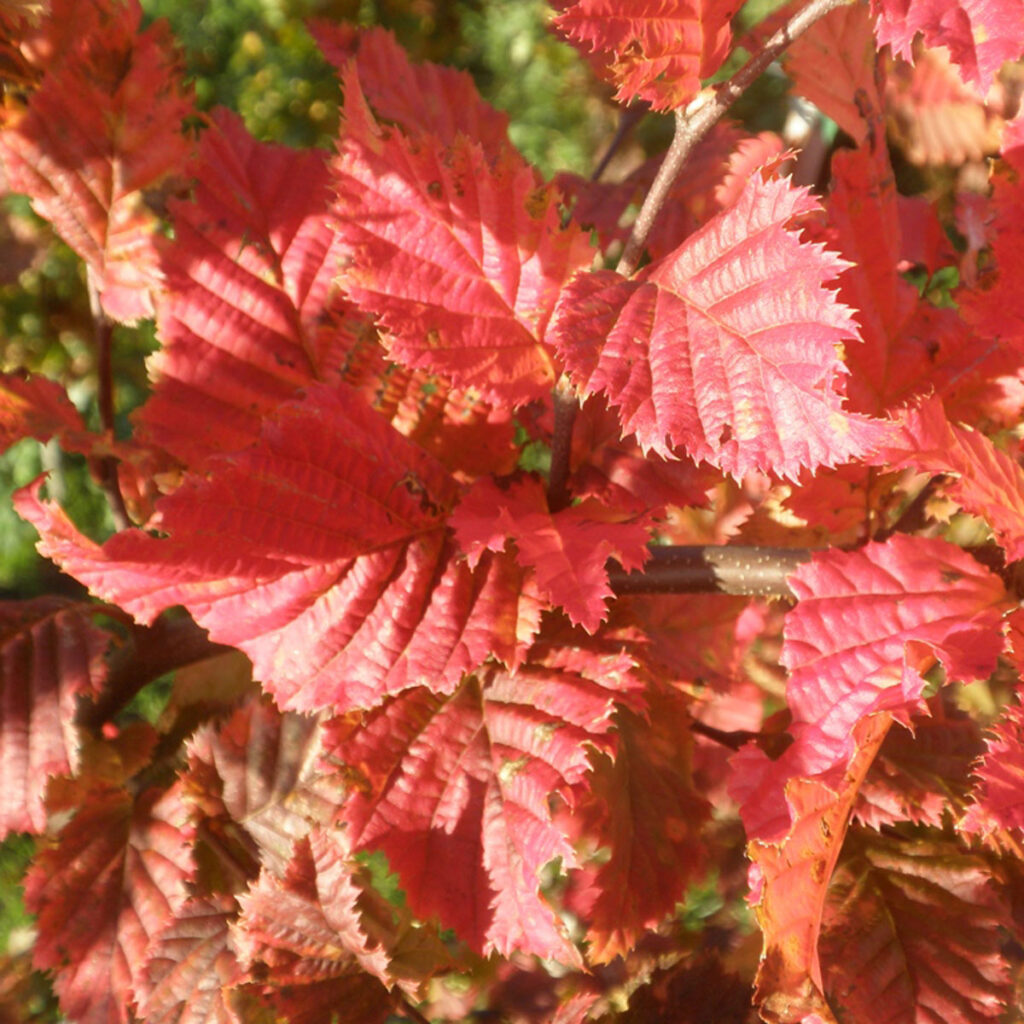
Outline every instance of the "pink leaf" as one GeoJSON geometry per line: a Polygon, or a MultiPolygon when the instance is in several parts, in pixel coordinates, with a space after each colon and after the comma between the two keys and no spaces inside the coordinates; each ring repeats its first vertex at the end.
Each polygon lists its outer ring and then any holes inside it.
{"type": "Polygon", "coordinates": [[[944,487],[945,492],[966,511],[984,518],[990,523],[998,541],[1005,547],[1008,560],[1013,561],[1024,557],[1024,473],[1014,457],[997,448],[983,433],[947,421],[941,402],[930,400],[908,410],[902,415],[889,445],[881,449],[879,457],[892,469],[908,467],[934,474],[951,474],[956,478],[944,487]]]}
{"type": "Polygon", "coordinates": [[[350,24],[323,22],[313,23],[313,33],[324,55],[343,73],[353,58],[361,91],[379,118],[397,125],[405,135],[431,135],[448,146],[461,134],[478,142],[490,159],[512,148],[507,135],[508,115],[486,103],[480,96],[471,76],[464,71],[428,62],[414,64],[390,31],[377,27],[360,31],[350,24]]]}
{"type": "Polygon", "coordinates": [[[233,930],[234,944],[242,961],[270,1004],[292,1024],[309,1024],[336,1019],[353,1024],[384,1022],[391,1002],[381,979],[386,977],[388,961],[385,951],[371,946],[363,929],[357,904],[359,891],[352,880],[340,836],[318,832],[298,842],[284,878],[262,871],[258,882],[240,898],[241,915],[233,930]]]}
{"type": "Polygon", "coordinates": [[[140,983],[139,1012],[148,1024],[243,1024],[243,1019],[231,1006],[229,990],[242,980],[243,973],[229,944],[229,923],[236,915],[235,899],[229,895],[190,899],[178,912],[175,918],[155,938],[150,949],[144,980],[140,983]]]}
{"type": "Polygon", "coordinates": [[[701,89],[701,80],[716,73],[728,53],[732,41],[729,22],[740,6],[737,0],[692,0],[668,5],[658,0],[579,0],[556,19],[554,24],[576,44],[593,51],[605,77],[619,87],[615,98],[625,104],[637,98],[650,102],[655,111],[683,107],[701,89]]]}
{"type": "Polygon", "coordinates": [[[871,9],[877,19],[876,35],[879,46],[891,45],[893,52],[912,61],[912,43],[918,32],[923,34],[925,45],[932,47],[946,47],[950,52],[953,62],[959,66],[964,81],[976,85],[982,92],[986,92],[995,74],[1005,61],[1017,59],[1024,51],[1024,10],[1018,0],[872,0],[871,9]]]}
{"type": "Polygon", "coordinates": [[[674,252],[628,281],[609,271],[579,274],[564,292],[553,329],[554,340],[576,386],[585,394],[601,391],[617,409],[624,431],[635,433],[642,447],[667,456],[677,447],[738,477],[755,468],[795,477],[800,468],[836,464],[863,451],[876,431],[867,420],[842,412],[843,367],[836,346],[858,336],[852,315],[825,287],[847,264],[818,245],[802,243],[796,233],[785,229],[794,217],[817,208],[807,191],[754,173],[735,205],[713,219],[674,252]]]}
{"type": "Polygon", "coordinates": [[[1002,828],[1024,830],[1024,762],[1021,755],[1024,750],[1024,711],[1019,703],[1004,710],[987,739],[985,751],[975,769],[977,784],[974,795],[974,801],[957,826],[963,831],[984,836],[1002,828]]]}
{"type": "Polygon", "coordinates": [[[354,66],[345,72],[346,128],[334,166],[337,190],[336,229],[352,253],[341,280],[348,295],[389,333],[385,341],[395,361],[448,377],[458,385],[476,387],[485,399],[518,405],[548,393],[557,373],[545,335],[561,286],[576,270],[590,263],[593,254],[586,236],[576,227],[560,228],[559,193],[541,186],[535,172],[509,148],[490,161],[477,143],[459,134],[449,148],[431,136],[412,139],[378,125],[365,105],[354,66]]]}
{"type": "MultiPolygon", "coordinates": [[[[135,800],[126,790],[106,783],[92,783],[93,790],[78,794],[75,802],[81,804],[72,820],[61,829],[55,846],[38,855],[25,880],[26,905],[38,916],[39,937],[34,953],[35,966],[56,971],[56,988],[63,1013],[80,1024],[129,1024],[132,992],[143,979],[148,945],[186,901],[185,883],[192,870],[185,810],[175,788],[161,795],[150,789],[135,800]]],[[[86,789],[88,780],[71,784],[86,789]]]]}
{"type": "Polygon", "coordinates": [[[337,778],[328,778],[318,766],[322,743],[320,722],[308,716],[279,712],[267,701],[250,700],[218,727],[210,723],[201,727],[187,744],[188,766],[182,781],[187,798],[201,815],[215,820],[226,818],[242,827],[253,844],[254,858],[267,869],[283,877],[296,840],[306,835],[315,825],[331,823],[345,794],[337,778]]]}

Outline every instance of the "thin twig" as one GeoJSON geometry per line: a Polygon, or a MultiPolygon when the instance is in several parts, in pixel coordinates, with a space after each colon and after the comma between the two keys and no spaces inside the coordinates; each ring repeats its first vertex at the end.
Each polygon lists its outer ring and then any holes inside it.
{"type": "Polygon", "coordinates": [[[551,464],[548,487],[548,504],[551,511],[556,512],[568,506],[572,498],[568,489],[568,481],[570,469],[573,428],[579,405],[567,375],[563,375],[553,392],[554,420],[551,455],[551,464]]]}
{"type": "Polygon", "coordinates": [[[103,691],[95,702],[82,700],[75,715],[77,724],[94,729],[113,719],[144,686],[170,671],[234,649],[208,640],[207,633],[188,616],[164,614],[150,627],[134,626],[132,632],[132,642],[121,649],[113,656],[103,691]]]}
{"type": "MultiPolygon", "coordinates": [[[[113,324],[102,309],[94,279],[91,270],[88,276],[88,290],[95,336],[98,383],[98,405],[102,430],[114,439],[115,419],[113,377],[113,324]]],[[[117,531],[124,530],[133,525],[121,492],[118,477],[118,460],[113,456],[107,455],[94,460],[100,484],[106,495],[117,531]]]]}
{"type": "Polygon", "coordinates": [[[621,111],[619,122],[615,135],[591,175],[591,181],[595,182],[599,180],[622,144],[628,136],[633,127],[650,111],[646,104],[635,103],[621,111]]]}
{"type": "Polygon", "coordinates": [[[676,126],[672,144],[646,197],[616,270],[624,276],[631,276],[637,268],[649,234],[676,178],[697,144],[746,90],[794,40],[818,20],[837,8],[848,4],[851,0],[812,0],[769,39],[764,48],[730,79],[704,91],[684,110],[675,112],[676,126]]]}

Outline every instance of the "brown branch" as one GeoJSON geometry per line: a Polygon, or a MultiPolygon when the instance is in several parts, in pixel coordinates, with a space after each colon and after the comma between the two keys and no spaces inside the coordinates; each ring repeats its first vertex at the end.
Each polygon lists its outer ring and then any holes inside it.
{"type": "MultiPolygon", "coordinates": [[[[88,289],[91,311],[93,319],[96,348],[98,386],[98,406],[102,430],[113,439],[115,428],[114,389],[113,384],[113,324],[102,309],[94,279],[91,270],[88,275],[88,289]]],[[[121,492],[118,477],[118,461],[114,456],[108,455],[92,460],[100,485],[105,493],[117,530],[123,530],[133,525],[121,492]]]]}
{"type": "Polygon", "coordinates": [[[767,41],[764,48],[727,81],[704,91],[685,109],[675,113],[676,125],[672,144],[646,197],[616,270],[624,276],[631,276],[638,267],[646,241],[675,180],[695,147],[741,95],[799,35],[831,11],[847,4],[851,0],[812,0],[767,41]]]}
{"type": "Polygon", "coordinates": [[[810,549],[791,549],[736,546],[656,546],[651,549],[651,557],[643,569],[627,573],[613,562],[609,563],[609,577],[612,588],[617,595],[668,593],[718,593],[763,596],[793,597],[785,579],[797,566],[811,557],[810,549]]]}
{"type": "MultiPolygon", "coordinates": [[[[737,595],[793,598],[786,578],[801,564],[811,559],[815,549],[759,547],[738,545],[678,546],[654,545],[651,549],[651,556],[643,569],[627,572],[613,559],[607,563],[609,581],[615,595],[716,593],[737,595]]],[[[1004,549],[992,543],[962,549],[977,561],[1000,577],[1011,594],[1024,598],[1024,560],[1006,565],[1004,549]]]]}
{"type": "Polygon", "coordinates": [[[567,375],[563,375],[553,392],[554,421],[548,489],[548,502],[550,511],[555,512],[567,507],[572,499],[567,486],[570,470],[573,428],[579,405],[567,375]]]}
{"type": "Polygon", "coordinates": [[[103,692],[95,702],[82,701],[77,710],[76,723],[95,730],[114,718],[144,686],[170,671],[234,649],[208,640],[207,633],[187,615],[162,615],[151,627],[134,626],[132,630],[132,641],[113,655],[103,692]]]}

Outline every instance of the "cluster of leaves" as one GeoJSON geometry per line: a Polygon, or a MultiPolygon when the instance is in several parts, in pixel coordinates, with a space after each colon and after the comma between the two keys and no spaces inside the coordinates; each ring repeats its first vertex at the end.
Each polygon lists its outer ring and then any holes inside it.
{"type": "Polygon", "coordinates": [[[231,111],[197,112],[167,27],[126,0],[54,0],[45,15],[0,6],[10,90],[0,140],[4,176],[83,260],[93,298],[100,429],[90,429],[62,386],[41,374],[0,376],[0,441],[47,440],[83,457],[109,499],[115,530],[102,544],[81,531],[40,478],[14,494],[13,507],[39,531],[39,548],[94,597],[49,596],[0,605],[0,833],[38,836],[23,883],[36,938],[7,957],[0,998],[24,1005],[38,969],[51,972],[61,1012],[73,1022],[462,1020],[478,1010],[509,1021],[685,1021],[988,1020],[1020,1011],[1024,722],[1014,695],[1024,669],[1017,561],[1024,557],[1024,474],[1018,460],[1024,396],[1024,309],[1017,280],[1024,212],[1024,123],[990,112],[1002,155],[987,191],[957,198],[955,251],[928,201],[898,196],[885,137],[895,104],[923,95],[915,68],[958,76],[943,96],[979,106],[1002,64],[1024,52],[1024,10],[1016,0],[793,1],[737,40],[735,0],[702,0],[669,14],[654,0],[563,2],[553,22],[627,103],[675,113],[669,153],[613,184],[562,174],[547,183],[510,143],[506,117],[483,102],[467,75],[408,57],[387,32],[320,20],[311,29],[342,85],[341,125],[331,153],[257,141],[231,111]],[[827,195],[794,184],[784,143],[719,120],[761,71],[782,55],[793,89],[831,117],[852,143],[833,157],[827,195]],[[147,360],[152,389],[126,437],[114,431],[114,326],[153,319],[160,348],[147,360]],[[125,713],[135,696],[173,671],[149,720],[125,713]]]}

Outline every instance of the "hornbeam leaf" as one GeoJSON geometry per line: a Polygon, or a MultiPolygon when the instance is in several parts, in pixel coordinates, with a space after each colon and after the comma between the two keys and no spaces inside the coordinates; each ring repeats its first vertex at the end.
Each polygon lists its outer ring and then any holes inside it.
{"type": "Polygon", "coordinates": [[[858,720],[848,738],[851,752],[841,773],[834,773],[828,782],[793,772],[787,750],[779,761],[771,762],[758,750],[746,747],[734,758],[738,796],[740,774],[761,772],[776,775],[778,785],[783,786],[793,825],[783,834],[770,839],[759,839],[757,812],[749,802],[743,809],[751,868],[751,898],[763,936],[763,950],[757,977],[756,997],[763,1018],[777,1024],[798,1024],[807,1020],[836,1024],[825,997],[817,946],[828,885],[845,836],[851,809],[867,770],[892,724],[888,715],[877,714],[858,720]]]}
{"type": "Polygon", "coordinates": [[[191,873],[190,838],[185,809],[175,788],[162,794],[150,789],[136,798],[121,787],[85,779],[69,784],[80,788],[78,811],[59,833],[55,846],[39,853],[25,880],[26,907],[38,915],[39,937],[35,945],[34,965],[56,972],[55,986],[63,1012],[78,1024],[129,1024],[133,990],[143,982],[148,945],[187,900],[186,882],[191,873]]]}
{"type": "Polygon", "coordinates": [[[1000,828],[1024,830],[1024,713],[1020,704],[1014,704],[1004,710],[986,740],[986,749],[975,768],[976,785],[973,802],[958,825],[961,830],[970,833],[987,835],[1000,828]]]}
{"type": "Polygon", "coordinates": [[[1,374],[0,379],[0,451],[4,451],[19,440],[30,437],[45,441],[54,436],[77,438],[86,433],[85,425],[63,387],[55,381],[39,375],[28,377],[16,374],[1,374]]]}
{"type": "Polygon", "coordinates": [[[102,548],[82,537],[59,508],[38,499],[38,486],[20,493],[16,504],[45,537],[40,548],[97,593],[113,599],[139,620],[149,622],[168,605],[183,604],[216,640],[242,648],[253,660],[255,673],[284,710],[372,707],[387,693],[422,684],[447,692],[492,654],[511,666],[517,664],[538,625],[540,606],[511,557],[486,555],[472,571],[447,536],[444,519],[458,492],[441,465],[398,433],[350,390],[321,387],[280,408],[266,423],[260,443],[222,460],[210,480],[192,478],[160,503],[154,525],[171,535],[161,539],[135,529],[116,534],[102,548]]]}
{"type": "Polygon", "coordinates": [[[503,492],[489,478],[477,482],[463,498],[451,520],[459,545],[467,554],[471,566],[475,566],[484,550],[502,551],[509,537],[515,541],[519,564],[531,571],[539,594],[564,610],[572,623],[593,633],[606,615],[606,601],[612,594],[605,565],[610,556],[615,558],[627,569],[640,569],[647,557],[648,526],[643,522],[619,521],[615,513],[591,499],[551,514],[543,488],[535,479],[522,480],[503,492]]]}
{"type": "Polygon", "coordinates": [[[793,218],[817,208],[808,191],[754,173],[734,205],[718,215],[672,253],[627,281],[609,270],[579,274],[564,291],[551,332],[575,385],[585,394],[601,391],[618,411],[624,432],[634,433],[642,447],[670,457],[675,446],[738,477],[755,468],[795,478],[801,468],[832,465],[860,454],[872,443],[878,427],[841,409],[844,368],[836,346],[859,336],[853,315],[824,286],[848,265],[818,244],[805,244],[787,226],[793,218]]]}
{"type": "Polygon", "coordinates": [[[980,727],[973,719],[951,707],[941,694],[928,700],[928,716],[914,716],[911,732],[905,729],[890,730],[861,788],[854,814],[856,820],[875,829],[905,821],[941,828],[950,816],[954,821],[967,804],[972,764],[985,750],[980,727]]]}
{"type": "Polygon", "coordinates": [[[336,230],[351,251],[340,282],[358,307],[377,316],[391,357],[412,369],[424,369],[478,390],[485,399],[518,405],[546,394],[555,380],[556,368],[547,338],[548,324],[562,285],[574,272],[592,261],[593,250],[578,227],[561,228],[558,191],[541,186],[537,175],[510,147],[489,160],[478,143],[459,133],[449,147],[431,135],[407,138],[396,129],[385,129],[374,120],[361,93],[357,68],[351,62],[344,72],[345,129],[333,167],[337,199],[334,209],[336,230]]]}
{"type": "Polygon", "coordinates": [[[946,1024],[981,1024],[1000,1017],[1012,993],[1009,968],[1003,953],[1003,930],[1008,923],[1004,899],[996,887],[991,867],[981,856],[965,853],[952,842],[918,842],[882,837],[859,837],[837,870],[828,897],[821,939],[821,956],[826,994],[852,1020],[869,1020],[882,1024],[924,1021],[946,1024]]]}
{"type": "Polygon", "coordinates": [[[786,696],[792,715],[792,743],[775,762],[749,744],[733,760],[732,794],[739,802],[755,868],[753,900],[766,938],[758,983],[759,998],[772,1021],[797,1022],[809,1013],[827,1011],[816,947],[825,893],[858,791],[893,719],[905,722],[919,706],[924,683],[921,672],[937,658],[950,677],[970,681],[989,675],[1002,648],[1001,617],[1008,604],[1001,580],[959,549],[943,541],[896,535],[884,543],[872,543],[852,553],[834,550],[819,554],[788,577],[798,605],[787,615],[782,662],[791,670],[786,696]]]}
{"type": "Polygon", "coordinates": [[[371,947],[361,923],[357,902],[359,894],[347,864],[347,851],[338,835],[318,831],[298,842],[283,879],[265,870],[249,891],[240,897],[241,914],[233,929],[233,944],[252,981],[257,981],[266,999],[291,1022],[336,1019],[347,1022],[384,1021],[390,1004],[384,984],[388,976],[388,956],[381,948],[371,947]],[[328,1012],[329,1006],[342,1011],[339,1018],[328,1012]]]}
{"type": "Polygon", "coordinates": [[[539,892],[539,871],[548,861],[561,856],[563,865],[575,864],[575,853],[551,815],[553,793],[572,804],[572,790],[589,770],[588,746],[610,753],[613,691],[574,672],[530,665],[511,675],[493,670],[481,681],[472,676],[450,697],[440,697],[423,689],[407,691],[373,713],[355,730],[338,721],[330,745],[333,756],[367,776],[367,791],[353,793],[345,812],[356,848],[383,850],[399,879],[416,916],[437,918],[476,950],[507,955],[516,949],[578,965],[580,956],[565,936],[557,916],[539,892]]]}
{"type": "Polygon", "coordinates": [[[191,466],[210,453],[238,450],[258,438],[261,419],[305,386],[336,376],[359,330],[356,320],[332,303],[333,282],[341,259],[341,250],[325,219],[329,200],[328,171],[324,154],[257,142],[247,133],[239,117],[220,110],[203,136],[191,170],[197,179],[193,201],[172,203],[175,240],[161,251],[169,291],[158,307],[158,331],[164,347],[149,362],[155,390],[138,417],[151,438],[191,466]]]}
{"type": "Polygon", "coordinates": [[[87,4],[55,5],[46,32],[66,42],[59,59],[50,64],[24,112],[11,118],[0,137],[0,152],[10,188],[30,195],[33,207],[90,266],[104,310],[115,319],[131,322],[153,314],[153,293],[161,284],[154,240],[157,218],[144,205],[142,190],[152,187],[182,163],[190,144],[181,131],[181,121],[192,109],[182,85],[166,24],[158,22],[139,32],[142,10],[137,0],[114,4],[101,0],[87,0],[87,4]],[[67,25],[84,17],[96,27],[67,39],[67,25]]]}
{"type": "Polygon", "coordinates": [[[263,867],[283,877],[296,840],[307,834],[315,825],[331,823],[345,795],[337,778],[328,778],[318,765],[321,749],[321,728],[317,719],[293,713],[280,713],[266,701],[250,700],[220,726],[205,725],[188,741],[188,767],[181,781],[187,798],[207,819],[227,819],[246,830],[263,867]]]}
{"type": "MultiPolygon", "coordinates": [[[[787,50],[784,56],[786,70],[793,82],[794,89],[830,117],[861,146],[873,138],[880,128],[884,134],[884,104],[875,72],[877,58],[870,17],[863,4],[841,6],[814,23],[787,50]]],[[[891,225],[879,222],[878,227],[883,237],[890,231],[891,225]]]]}
{"type": "Polygon", "coordinates": [[[922,33],[926,47],[947,47],[964,81],[975,85],[985,94],[994,76],[1005,61],[1018,59],[1024,51],[1024,9],[1018,0],[871,0],[871,8],[876,20],[876,36],[879,47],[890,45],[895,53],[913,62],[912,44],[918,33],[922,33]]]}
{"type": "Polygon", "coordinates": [[[318,44],[327,58],[340,71],[344,71],[352,58],[362,93],[380,119],[395,124],[407,135],[429,134],[449,146],[460,133],[479,142],[488,158],[495,157],[512,147],[508,137],[508,115],[486,103],[481,97],[470,75],[463,71],[430,62],[413,63],[390,31],[378,27],[360,30],[349,24],[314,21],[311,27],[318,44]]]}
{"type": "Polygon", "coordinates": [[[48,820],[43,800],[47,782],[51,775],[69,773],[77,761],[79,742],[74,721],[78,697],[97,695],[107,672],[102,658],[110,638],[89,620],[88,607],[55,597],[0,604],[0,776],[4,780],[0,798],[0,837],[12,831],[42,832],[48,820]]]}
{"type": "Polygon", "coordinates": [[[616,99],[625,104],[636,98],[648,101],[656,111],[682,107],[699,92],[702,80],[714,74],[727,56],[732,40],[729,23],[741,4],[735,0],[686,0],[682,3],[666,4],[660,0],[578,0],[553,22],[578,46],[593,51],[597,68],[617,87],[616,99]]]}
{"type": "Polygon", "coordinates": [[[949,423],[940,401],[932,399],[906,410],[900,417],[889,443],[880,449],[878,457],[890,469],[910,467],[923,472],[952,475],[954,479],[943,487],[944,492],[968,512],[984,518],[989,522],[999,543],[1005,548],[1008,562],[1024,558],[1024,473],[1014,457],[998,448],[983,434],[967,427],[949,423]]]}
{"type": "Polygon", "coordinates": [[[229,923],[235,918],[237,910],[233,896],[218,896],[191,898],[177,913],[176,917],[155,938],[151,946],[144,978],[137,987],[139,1011],[148,1024],[243,1024],[243,1018],[232,1008],[229,991],[242,980],[243,973],[229,944],[229,923]]]}
{"type": "Polygon", "coordinates": [[[646,930],[654,927],[675,908],[687,885],[704,865],[704,849],[698,838],[711,807],[695,790],[690,769],[692,745],[684,699],[675,690],[649,691],[644,695],[650,711],[647,720],[631,711],[619,710],[617,721],[619,745],[614,760],[603,754],[593,754],[594,768],[587,795],[571,814],[579,825],[583,842],[597,845],[598,862],[571,876],[572,907],[588,925],[588,963],[605,963],[630,951],[646,930]]]}

